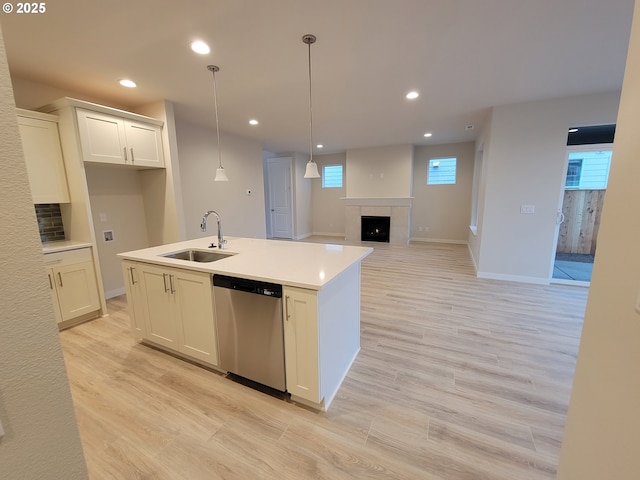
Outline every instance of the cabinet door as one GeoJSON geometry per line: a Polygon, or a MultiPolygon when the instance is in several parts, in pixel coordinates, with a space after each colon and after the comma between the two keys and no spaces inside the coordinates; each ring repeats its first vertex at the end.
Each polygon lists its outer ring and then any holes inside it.
{"type": "Polygon", "coordinates": [[[128,159],[132,165],[136,166],[159,167],[164,167],[164,163],[161,133],[161,127],[156,125],[124,120],[128,153],[128,159]]]}
{"type": "Polygon", "coordinates": [[[129,163],[128,153],[126,149],[126,140],[124,124],[124,120],[120,118],[96,112],[81,109],[77,109],[77,113],[79,133],[82,150],[83,161],[117,164],[122,164],[129,163]]]}
{"type": "Polygon", "coordinates": [[[92,262],[84,262],[75,264],[59,266],[53,269],[54,276],[62,320],[69,320],[79,316],[99,310],[100,306],[94,268],[92,262]]]}
{"type": "Polygon", "coordinates": [[[174,292],[176,305],[176,314],[180,331],[181,352],[213,365],[218,365],[218,357],[213,298],[213,291],[210,274],[177,270],[172,270],[170,274],[170,289],[174,292]]]}
{"type": "Polygon", "coordinates": [[[143,306],[147,330],[147,339],[160,345],[179,351],[178,332],[177,323],[175,319],[175,306],[169,283],[169,275],[166,269],[152,265],[140,264],[140,278],[142,282],[143,300],[143,306]]]}
{"type": "Polygon", "coordinates": [[[62,319],[59,306],[58,297],[56,289],[55,276],[53,269],[47,269],[48,282],[49,282],[51,298],[53,306],[54,314],[57,323],[62,322],[62,319]]]}
{"type": "Polygon", "coordinates": [[[146,338],[147,334],[143,304],[144,298],[140,278],[141,273],[139,264],[133,262],[123,261],[122,266],[128,304],[131,327],[136,334],[142,338],[146,338]]]}
{"type": "Polygon", "coordinates": [[[31,190],[34,204],[55,203],[66,203],[70,201],[57,123],[55,122],[21,116],[17,117],[31,190]]]}
{"type": "Polygon", "coordinates": [[[283,292],[285,299],[283,303],[286,376],[287,390],[292,394],[315,403],[320,403],[318,332],[317,313],[317,297],[314,291],[290,287],[284,287],[283,292]]]}

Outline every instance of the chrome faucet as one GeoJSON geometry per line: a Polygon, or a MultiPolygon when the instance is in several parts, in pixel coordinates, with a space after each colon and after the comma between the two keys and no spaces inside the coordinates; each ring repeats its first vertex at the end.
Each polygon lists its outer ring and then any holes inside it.
{"type": "Polygon", "coordinates": [[[218,249],[222,249],[227,242],[228,241],[224,240],[221,226],[221,220],[219,214],[212,210],[208,210],[204,215],[202,219],[201,228],[204,233],[207,229],[207,219],[210,214],[214,214],[217,220],[218,242],[218,249]]]}

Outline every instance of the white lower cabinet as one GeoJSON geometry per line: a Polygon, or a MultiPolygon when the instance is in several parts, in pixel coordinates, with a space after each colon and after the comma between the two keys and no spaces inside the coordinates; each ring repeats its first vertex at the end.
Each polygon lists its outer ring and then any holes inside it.
{"type": "Polygon", "coordinates": [[[186,270],[134,262],[124,261],[123,270],[132,320],[132,327],[143,339],[214,366],[218,365],[218,356],[213,299],[213,292],[210,274],[186,270]]]}
{"type": "Polygon", "coordinates": [[[294,287],[283,287],[284,300],[284,334],[287,390],[292,395],[316,404],[321,403],[320,392],[319,349],[318,308],[317,292],[294,287]]]}
{"type": "Polygon", "coordinates": [[[140,278],[141,273],[137,263],[128,261],[123,261],[122,266],[130,316],[131,328],[136,332],[139,337],[144,338],[147,336],[147,331],[143,306],[142,304],[143,296],[140,278]]]}
{"type": "Polygon", "coordinates": [[[58,323],[69,321],[98,312],[100,307],[96,277],[90,249],[86,248],[66,252],[62,252],[45,255],[45,262],[48,266],[47,273],[56,319],[58,323]]]}

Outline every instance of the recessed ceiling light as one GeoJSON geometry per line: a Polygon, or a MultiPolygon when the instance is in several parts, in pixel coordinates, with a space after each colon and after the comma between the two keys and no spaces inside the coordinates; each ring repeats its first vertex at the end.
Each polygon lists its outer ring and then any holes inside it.
{"type": "Polygon", "coordinates": [[[428,132],[429,133],[425,133],[424,136],[424,137],[428,137],[427,138],[432,136],[432,133],[428,132]]]}
{"type": "Polygon", "coordinates": [[[317,148],[322,149],[323,148],[323,144],[319,144],[318,143],[317,148]]]}
{"type": "Polygon", "coordinates": [[[572,128],[567,131],[570,133],[574,133],[578,131],[578,128],[572,128]]]}
{"type": "Polygon", "coordinates": [[[249,124],[252,125],[257,125],[260,123],[256,120],[254,119],[250,119],[252,120],[249,120],[249,124]]]}
{"type": "Polygon", "coordinates": [[[134,88],[138,85],[135,82],[129,79],[123,79],[119,81],[119,82],[121,86],[129,88],[134,88]]]}
{"type": "Polygon", "coordinates": [[[415,91],[410,91],[412,92],[407,93],[406,98],[409,99],[415,99],[419,97],[419,93],[415,91]]]}
{"type": "Polygon", "coordinates": [[[201,41],[195,41],[191,43],[191,49],[196,53],[203,55],[210,53],[210,48],[205,42],[201,41]]]}

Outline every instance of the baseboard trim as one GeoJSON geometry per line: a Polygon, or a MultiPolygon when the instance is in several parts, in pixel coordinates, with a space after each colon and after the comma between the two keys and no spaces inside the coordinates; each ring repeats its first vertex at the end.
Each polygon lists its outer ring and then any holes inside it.
{"type": "Polygon", "coordinates": [[[105,299],[110,299],[119,296],[124,295],[126,292],[125,286],[120,288],[108,291],[105,291],[105,299]]]}
{"type": "Polygon", "coordinates": [[[442,243],[449,244],[468,245],[468,242],[465,240],[460,240],[444,239],[425,237],[411,237],[408,242],[429,243],[442,243]]]}
{"type": "Polygon", "coordinates": [[[345,233],[325,232],[314,232],[310,235],[315,236],[319,236],[336,237],[345,238],[345,233]]]}
{"type": "Polygon", "coordinates": [[[549,285],[549,280],[546,278],[523,276],[504,274],[493,273],[487,272],[477,272],[477,278],[481,279],[485,279],[505,281],[533,284],[542,285],[549,285]]]}

